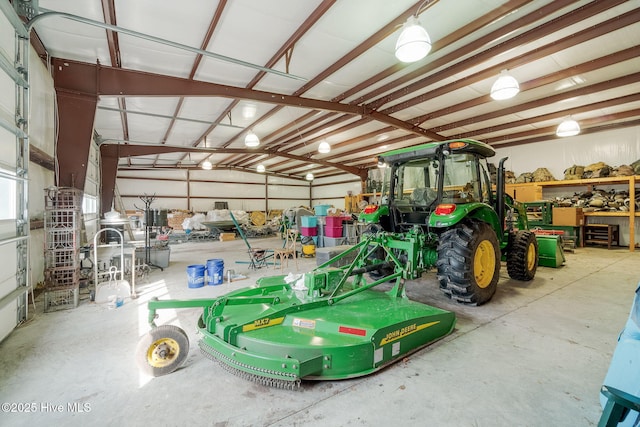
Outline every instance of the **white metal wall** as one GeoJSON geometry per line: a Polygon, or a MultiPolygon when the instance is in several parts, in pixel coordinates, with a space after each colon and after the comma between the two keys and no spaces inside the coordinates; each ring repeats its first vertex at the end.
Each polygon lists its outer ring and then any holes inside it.
{"type": "Polygon", "coordinates": [[[92,142],[90,146],[84,189],[83,210],[83,217],[86,232],[84,236],[89,243],[93,241],[93,237],[99,228],[99,216],[100,186],[99,149],[97,144],[92,142]]]}
{"type": "Polygon", "coordinates": [[[148,195],[156,195],[156,200],[151,207],[155,209],[170,209],[189,210],[197,212],[205,212],[213,209],[216,202],[227,202],[230,209],[250,211],[258,210],[262,211],[287,208],[303,205],[308,206],[310,202],[310,186],[308,182],[261,174],[230,170],[191,170],[151,171],[119,171],[117,185],[126,209],[131,210],[144,207],[139,196],[148,195]]]}
{"type": "MultiPolygon", "coordinates": [[[[55,93],[53,80],[49,72],[34,50],[30,51],[30,102],[31,106],[29,126],[30,137],[29,142],[31,146],[35,147],[53,157],[55,153],[54,149],[55,127],[55,93]]],[[[34,163],[29,164],[29,216],[31,220],[42,220],[44,216],[44,194],[43,189],[55,185],[55,178],[53,172],[34,163]]],[[[32,282],[34,286],[43,281],[44,263],[43,255],[44,239],[44,229],[31,230],[30,265],[32,282]]]]}
{"type": "Polygon", "coordinates": [[[505,148],[496,148],[497,155],[491,160],[497,165],[500,158],[509,157],[505,164],[506,169],[514,171],[518,175],[525,172],[532,172],[536,169],[542,167],[548,168],[557,180],[562,180],[564,176],[564,170],[575,164],[584,166],[602,161],[613,167],[625,164],[629,164],[640,159],[640,127],[634,127],[588,134],[581,134],[572,137],[560,138],[547,141],[505,148]]]}
{"type": "Polygon", "coordinates": [[[349,174],[346,174],[327,178],[322,178],[314,179],[312,190],[313,206],[321,204],[326,205],[331,205],[340,209],[345,209],[345,197],[351,192],[352,195],[359,195],[362,191],[362,185],[359,177],[349,174]]]}
{"type": "MultiPolygon", "coordinates": [[[[536,169],[542,167],[547,168],[557,180],[564,180],[564,170],[575,164],[585,166],[602,161],[613,168],[624,164],[628,165],[640,159],[640,127],[633,127],[590,134],[580,134],[575,136],[519,146],[497,149],[497,154],[492,160],[497,165],[500,158],[509,157],[505,164],[506,168],[515,172],[516,176],[525,172],[532,172],[536,169]]],[[[589,217],[589,223],[606,223],[619,225],[621,245],[629,245],[629,219],[620,217],[589,217]]],[[[556,197],[571,195],[576,192],[586,191],[586,187],[563,187],[559,188],[544,188],[543,197],[552,200],[556,197]]],[[[627,185],[605,185],[597,187],[606,190],[614,189],[618,191],[628,189],[627,185]]],[[[635,241],[640,243],[640,218],[635,218],[635,241]]]]}

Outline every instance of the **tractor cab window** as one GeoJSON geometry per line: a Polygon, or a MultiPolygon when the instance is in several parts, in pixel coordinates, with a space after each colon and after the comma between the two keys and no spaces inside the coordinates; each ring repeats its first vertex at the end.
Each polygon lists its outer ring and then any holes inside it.
{"type": "Polygon", "coordinates": [[[488,165],[486,161],[480,163],[480,174],[482,182],[481,197],[482,195],[482,202],[490,204],[493,204],[491,198],[491,191],[492,187],[491,176],[489,171],[488,165]]]}
{"type": "Polygon", "coordinates": [[[481,181],[478,161],[475,156],[468,154],[452,154],[444,158],[443,192],[442,203],[467,203],[484,201],[485,197],[482,194],[484,185],[480,185],[481,181]]]}
{"type": "Polygon", "coordinates": [[[416,207],[422,207],[429,208],[437,199],[437,179],[438,163],[433,159],[421,159],[414,161],[408,162],[399,167],[395,176],[397,180],[394,190],[394,198],[396,202],[396,206],[401,210],[405,207],[409,210],[416,207]]]}

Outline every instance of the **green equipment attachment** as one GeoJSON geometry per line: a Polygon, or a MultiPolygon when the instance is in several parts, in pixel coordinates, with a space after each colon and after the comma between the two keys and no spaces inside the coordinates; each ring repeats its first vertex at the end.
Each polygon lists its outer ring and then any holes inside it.
{"type": "Polygon", "coordinates": [[[198,324],[201,339],[199,345],[206,356],[221,363],[227,370],[266,385],[282,388],[297,388],[303,380],[337,380],[367,375],[397,361],[452,332],[455,325],[454,313],[409,300],[404,289],[405,280],[419,277],[423,265],[419,242],[408,234],[377,233],[366,237],[358,244],[308,273],[292,276],[276,276],[259,279],[254,286],[236,290],[216,299],[188,300],[153,300],[149,302],[149,320],[154,329],[141,340],[138,347],[138,363],[144,371],[154,376],[166,374],[178,368],[186,358],[189,343],[183,331],[171,324],[155,328],[156,309],[200,307],[204,310],[198,324]],[[347,266],[333,267],[343,257],[352,256],[356,252],[355,260],[347,266]],[[384,292],[373,288],[394,280],[392,288],[384,292]],[[388,254],[383,261],[373,254],[382,249],[388,254]],[[374,276],[367,274],[381,271],[386,274],[374,276]]]}

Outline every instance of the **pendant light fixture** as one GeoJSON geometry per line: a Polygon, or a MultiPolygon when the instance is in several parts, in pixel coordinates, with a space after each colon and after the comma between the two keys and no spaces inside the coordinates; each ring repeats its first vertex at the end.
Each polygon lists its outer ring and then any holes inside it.
{"type": "Polygon", "coordinates": [[[381,168],[386,168],[387,164],[382,160],[378,160],[377,167],[383,169],[381,168]]]}
{"type": "Polygon", "coordinates": [[[397,59],[403,62],[409,63],[418,61],[424,58],[428,54],[431,49],[431,41],[429,35],[421,25],[416,15],[411,15],[404,24],[400,35],[397,40],[395,50],[395,55],[397,59]]]}
{"type": "Polygon", "coordinates": [[[331,151],[331,147],[329,143],[325,141],[323,141],[319,144],[318,151],[318,152],[322,154],[326,154],[330,152],[331,151]]]}
{"type": "Polygon", "coordinates": [[[257,108],[255,104],[247,104],[242,107],[241,113],[242,111],[242,118],[246,120],[250,120],[254,118],[256,114],[257,108]]]}
{"type": "MultiPolygon", "coordinates": [[[[209,159],[208,156],[205,161],[201,164],[202,169],[207,170],[211,170],[212,168],[212,164],[209,159]]],[[[204,147],[206,150],[207,146],[207,140],[205,136],[204,143],[204,147]]]]}
{"type": "Polygon", "coordinates": [[[256,170],[260,173],[264,173],[265,171],[266,170],[264,165],[262,164],[258,164],[256,170]]]}
{"type": "Polygon", "coordinates": [[[306,177],[305,178],[306,180],[311,181],[314,179],[314,175],[311,173],[307,173],[306,177]]]}
{"type": "Polygon", "coordinates": [[[576,121],[570,117],[564,120],[558,127],[556,131],[556,136],[563,137],[574,136],[580,133],[581,129],[577,121],[576,121]]]}
{"type": "Polygon", "coordinates": [[[502,71],[499,77],[492,86],[490,94],[491,98],[495,100],[504,100],[512,98],[517,95],[520,90],[518,82],[513,76],[509,74],[507,70],[502,70],[502,71]]]}
{"type": "Polygon", "coordinates": [[[253,148],[259,146],[260,142],[259,138],[258,137],[254,132],[250,130],[245,137],[244,142],[246,147],[253,148]]]}

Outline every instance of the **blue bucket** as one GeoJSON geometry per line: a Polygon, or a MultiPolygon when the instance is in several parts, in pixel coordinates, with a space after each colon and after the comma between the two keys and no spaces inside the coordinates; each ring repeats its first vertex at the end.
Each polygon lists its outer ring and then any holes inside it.
{"type": "Polygon", "coordinates": [[[331,205],[318,205],[314,207],[315,214],[318,216],[327,216],[328,212],[328,209],[332,207],[331,205]]]}
{"type": "Polygon", "coordinates": [[[304,227],[316,227],[317,225],[317,218],[314,216],[302,216],[300,217],[301,221],[301,226],[304,227]]]}
{"type": "Polygon", "coordinates": [[[187,265],[188,285],[189,288],[198,288],[204,286],[204,279],[205,265],[187,265]]]}
{"type": "Polygon", "coordinates": [[[219,285],[223,283],[224,275],[224,263],[222,259],[211,259],[207,261],[207,265],[208,285],[219,285]]]}

